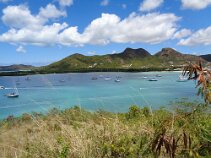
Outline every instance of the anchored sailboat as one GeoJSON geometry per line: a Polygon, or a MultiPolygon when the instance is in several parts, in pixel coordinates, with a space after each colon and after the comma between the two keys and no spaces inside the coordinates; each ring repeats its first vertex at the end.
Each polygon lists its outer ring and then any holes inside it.
{"type": "Polygon", "coordinates": [[[120,82],[120,79],[116,78],[115,81],[116,82],[120,82]]]}
{"type": "Polygon", "coordinates": [[[15,92],[10,93],[6,95],[8,98],[15,98],[19,97],[19,93],[17,88],[15,88],[15,92]]]}

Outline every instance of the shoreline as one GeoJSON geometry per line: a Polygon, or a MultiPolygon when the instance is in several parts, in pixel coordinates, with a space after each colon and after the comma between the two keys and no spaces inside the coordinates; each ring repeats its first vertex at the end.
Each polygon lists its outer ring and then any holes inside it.
{"type": "MultiPolygon", "coordinates": [[[[118,111],[118,112],[102,109],[101,108],[94,110],[90,110],[80,106],[81,105],[73,105],[66,108],[57,107],[57,106],[47,109],[44,111],[36,111],[24,112],[21,114],[15,115],[17,114],[11,114],[7,115],[4,117],[0,117],[0,123],[3,121],[10,119],[15,119],[19,120],[21,118],[25,115],[31,115],[29,116],[38,115],[44,117],[49,115],[51,112],[56,110],[57,112],[61,112],[66,111],[72,109],[76,109],[74,108],[80,109],[84,111],[86,111],[93,114],[99,112],[99,111],[107,113],[116,114],[127,114],[131,107],[135,106],[141,109],[147,108],[153,113],[160,110],[163,110],[170,113],[175,112],[176,112],[176,109],[181,108],[181,109],[185,107],[187,108],[184,109],[188,109],[190,108],[185,106],[187,105],[185,104],[198,104],[201,102],[195,102],[188,99],[187,100],[182,98],[179,101],[172,103],[171,102],[172,106],[170,106],[170,103],[165,105],[166,106],[162,106],[155,108],[150,107],[152,106],[144,105],[138,105],[134,104],[129,105],[127,110],[122,111],[118,111]],[[182,106],[180,107],[179,105],[181,104],[182,106]]],[[[201,104],[203,104],[202,102],[201,104]]]]}
{"type": "Polygon", "coordinates": [[[0,77],[3,76],[25,76],[30,75],[47,74],[58,74],[75,73],[83,73],[100,72],[126,72],[131,73],[148,72],[180,72],[183,70],[180,68],[143,68],[141,69],[80,69],[76,70],[62,71],[38,71],[34,70],[30,71],[23,71],[5,72],[0,72],[0,77]]]}

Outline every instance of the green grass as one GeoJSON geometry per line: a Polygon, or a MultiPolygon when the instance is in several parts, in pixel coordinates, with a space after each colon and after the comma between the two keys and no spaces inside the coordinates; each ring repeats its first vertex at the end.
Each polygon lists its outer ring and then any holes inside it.
{"type": "Polygon", "coordinates": [[[114,157],[112,158],[121,157],[145,157],[149,158],[158,156],[163,157],[168,157],[172,156],[179,157],[209,157],[211,154],[211,116],[208,112],[207,106],[201,105],[200,106],[195,103],[180,103],[180,108],[173,113],[162,109],[151,112],[147,107],[141,108],[132,105],[127,113],[112,113],[103,111],[89,112],[79,108],[77,106],[63,111],[56,109],[52,109],[46,116],[38,113],[29,114],[25,114],[17,118],[11,116],[0,122],[0,157],[11,157],[34,158],[47,158],[63,158],[114,157]],[[168,148],[168,153],[165,152],[168,148]],[[175,148],[172,147],[176,144],[175,148]]]}

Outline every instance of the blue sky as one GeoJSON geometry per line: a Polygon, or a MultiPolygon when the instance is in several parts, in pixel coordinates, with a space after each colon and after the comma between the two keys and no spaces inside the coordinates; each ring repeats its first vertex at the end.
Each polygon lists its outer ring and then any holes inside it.
{"type": "Polygon", "coordinates": [[[0,18],[0,46],[1,50],[0,55],[0,65],[21,64],[41,65],[50,63],[61,59],[74,53],[81,53],[85,55],[105,54],[119,52],[123,51],[127,47],[138,48],[143,47],[152,54],[156,53],[164,47],[171,47],[181,52],[198,55],[211,53],[211,0],[0,0],[0,18]]]}

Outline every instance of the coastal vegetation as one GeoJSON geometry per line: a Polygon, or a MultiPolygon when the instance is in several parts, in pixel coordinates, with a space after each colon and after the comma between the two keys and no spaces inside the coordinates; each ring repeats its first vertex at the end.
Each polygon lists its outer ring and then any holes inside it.
{"type": "Polygon", "coordinates": [[[102,69],[96,68],[89,69],[85,68],[69,69],[70,70],[61,69],[57,71],[47,70],[39,70],[37,69],[29,71],[23,71],[5,72],[0,72],[0,76],[22,76],[31,75],[42,74],[59,73],[79,73],[96,72],[142,72],[159,71],[172,71],[176,69],[178,67],[170,67],[172,68],[164,67],[160,68],[154,67],[150,67],[152,68],[141,68],[137,69],[133,68],[127,69],[107,68],[100,68],[102,69]]]}
{"type": "Polygon", "coordinates": [[[160,109],[152,111],[147,107],[139,107],[135,105],[131,106],[127,113],[111,113],[100,110],[95,112],[86,111],[77,106],[64,110],[52,109],[45,115],[38,113],[28,114],[24,114],[20,117],[16,118],[10,115],[7,119],[0,121],[0,157],[40,157],[58,158],[87,157],[148,157],[168,157],[172,158],[177,157],[204,157],[208,158],[211,154],[211,118],[209,106],[202,104],[182,102],[175,104],[180,107],[175,110],[169,111],[164,109],[160,109]]]}
{"type": "Polygon", "coordinates": [[[19,70],[24,71],[31,70],[35,68],[36,67],[34,67],[30,65],[18,64],[20,65],[16,65],[4,66],[0,66],[0,73],[2,71],[6,72],[13,71],[21,71],[19,70]]]}

